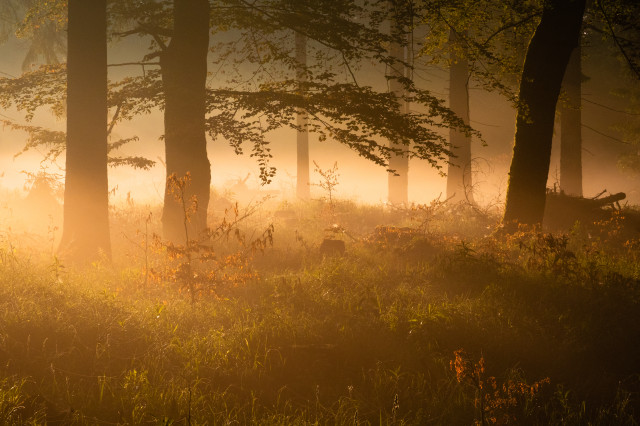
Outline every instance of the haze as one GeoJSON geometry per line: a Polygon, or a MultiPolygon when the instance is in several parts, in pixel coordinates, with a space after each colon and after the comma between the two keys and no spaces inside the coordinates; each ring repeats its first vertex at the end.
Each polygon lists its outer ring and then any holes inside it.
{"type": "Polygon", "coordinates": [[[0,0],[0,297],[0,424],[479,425],[636,425],[640,419],[640,125],[640,4],[635,0],[455,1],[365,0],[0,0]]]}

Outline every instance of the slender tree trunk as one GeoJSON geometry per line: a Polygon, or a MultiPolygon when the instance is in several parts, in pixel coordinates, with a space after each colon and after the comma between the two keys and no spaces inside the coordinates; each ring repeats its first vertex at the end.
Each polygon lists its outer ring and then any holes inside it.
{"type": "Polygon", "coordinates": [[[107,136],[107,75],[106,0],[68,0],[67,114],[67,137],[63,232],[60,248],[61,253],[73,260],[84,261],[96,260],[101,253],[109,257],[111,253],[109,228],[108,207],[107,136]]]}
{"type": "MultiPolygon", "coordinates": [[[[403,45],[400,41],[403,37],[405,32],[402,23],[402,16],[401,9],[403,0],[390,0],[390,7],[394,18],[391,24],[391,34],[395,41],[390,44],[389,51],[390,56],[395,59],[394,64],[390,67],[389,74],[390,79],[389,84],[390,91],[399,99],[404,95],[404,86],[397,78],[404,78],[406,73],[406,68],[403,64],[405,61],[405,49],[403,45]]],[[[392,204],[408,204],[408,186],[409,158],[402,154],[393,154],[389,160],[389,168],[396,173],[388,173],[388,201],[392,204]]],[[[407,150],[403,143],[395,141],[390,141],[391,147],[407,150]]],[[[409,104],[401,99],[401,107],[405,113],[409,113],[409,104]]]]}
{"type": "Polygon", "coordinates": [[[581,48],[579,44],[573,51],[564,77],[563,86],[567,98],[566,102],[561,103],[560,111],[561,129],[560,185],[561,190],[570,195],[582,196],[582,158],[581,107],[581,85],[582,81],[581,62],[581,48]]]}
{"type": "MultiPolygon", "coordinates": [[[[207,65],[207,57],[209,46],[209,24],[210,12],[208,0],[174,0],[174,22],[173,35],[169,45],[162,53],[160,58],[165,99],[165,110],[164,114],[166,165],[167,178],[173,174],[180,178],[189,173],[192,179],[186,190],[186,199],[196,198],[198,207],[196,212],[191,214],[189,228],[189,239],[196,239],[207,227],[207,211],[210,197],[211,167],[207,155],[206,143],[205,112],[207,65]]],[[[184,212],[181,203],[176,201],[171,186],[167,185],[165,189],[164,205],[162,219],[164,239],[176,243],[184,243],[186,239],[184,224],[184,212]]]]}
{"type": "Polygon", "coordinates": [[[526,56],[520,85],[514,151],[509,176],[505,213],[503,220],[509,230],[517,223],[530,224],[538,224],[542,222],[546,195],[546,186],[549,169],[555,111],[562,81],[571,53],[578,44],[585,4],[585,0],[548,0],[545,4],[541,20],[529,45],[526,56]]]}
{"type": "MultiPolygon", "coordinates": [[[[471,137],[456,129],[450,128],[450,138],[451,150],[454,156],[450,156],[447,177],[447,197],[457,201],[466,201],[473,202],[471,163],[471,137]]],[[[449,108],[468,125],[470,120],[469,103],[469,70],[467,58],[457,54],[456,45],[458,41],[455,31],[451,30],[449,38],[450,48],[450,97],[449,108]]]]}
{"type": "MultiPolygon", "coordinates": [[[[310,200],[309,141],[309,135],[307,130],[308,118],[308,114],[303,110],[299,110],[297,114],[297,126],[301,128],[297,132],[297,198],[304,200],[310,200]]],[[[296,59],[299,66],[297,73],[297,81],[301,83],[306,83],[307,52],[306,54],[307,44],[307,37],[296,31],[295,36],[296,59]]]]}

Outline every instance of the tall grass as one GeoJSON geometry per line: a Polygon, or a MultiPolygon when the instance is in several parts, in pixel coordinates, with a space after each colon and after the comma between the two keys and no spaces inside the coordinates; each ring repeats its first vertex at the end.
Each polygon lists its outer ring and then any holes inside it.
{"type": "Polygon", "coordinates": [[[147,281],[145,268],[159,269],[169,259],[161,247],[145,253],[140,245],[145,227],[145,213],[114,215],[114,228],[126,237],[113,239],[116,251],[138,254],[116,257],[113,265],[100,261],[84,269],[66,269],[54,260],[23,254],[18,241],[0,248],[0,423],[11,424],[277,424],[554,424],[637,424],[640,347],[640,290],[637,265],[638,244],[589,229],[578,227],[567,237],[526,230],[511,236],[492,235],[487,227],[491,220],[463,216],[474,232],[460,232],[459,221],[445,211],[417,224],[410,211],[399,212],[338,202],[332,215],[354,238],[345,237],[348,252],[342,257],[321,256],[317,249],[329,224],[322,204],[282,205],[259,215],[261,219],[239,224],[247,234],[274,222],[274,246],[250,257],[251,279],[216,286],[216,291],[200,293],[193,304],[177,283],[160,274],[147,281]],[[450,364],[464,348],[471,370],[482,359],[477,382],[470,381],[450,364]],[[409,226],[420,231],[397,230],[409,226]]]}

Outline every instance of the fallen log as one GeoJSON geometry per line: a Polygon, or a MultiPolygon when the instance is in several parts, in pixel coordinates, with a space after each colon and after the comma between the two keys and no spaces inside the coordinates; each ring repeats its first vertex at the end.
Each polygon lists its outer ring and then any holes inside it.
{"type": "Polygon", "coordinates": [[[594,208],[601,208],[608,205],[613,205],[618,202],[624,200],[626,197],[626,193],[621,192],[602,198],[583,199],[594,203],[594,208]]]}
{"type": "Polygon", "coordinates": [[[547,194],[544,218],[543,224],[546,229],[564,231],[569,229],[578,221],[585,225],[604,220],[610,217],[613,211],[620,210],[619,201],[626,199],[626,194],[622,192],[599,198],[604,192],[593,198],[588,198],[572,196],[566,194],[562,192],[549,191],[547,194]]]}

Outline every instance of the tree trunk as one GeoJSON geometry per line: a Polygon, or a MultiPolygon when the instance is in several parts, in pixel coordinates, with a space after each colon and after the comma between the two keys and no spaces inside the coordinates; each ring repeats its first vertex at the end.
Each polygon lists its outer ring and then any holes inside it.
{"type": "MultiPolygon", "coordinates": [[[[466,201],[473,202],[471,163],[471,137],[456,129],[450,128],[450,143],[453,156],[450,156],[447,177],[447,198],[456,201],[466,201]]],[[[456,45],[458,37],[452,29],[449,36],[450,50],[450,97],[449,108],[468,125],[470,120],[469,105],[469,70],[467,59],[457,53],[456,45]]]]}
{"type": "MultiPolygon", "coordinates": [[[[404,31],[402,23],[401,0],[391,0],[390,5],[394,19],[391,23],[391,35],[395,41],[390,44],[389,51],[390,56],[395,59],[389,70],[389,90],[400,100],[401,106],[405,113],[409,113],[409,103],[400,99],[404,94],[404,86],[397,78],[404,78],[406,73],[405,58],[405,49],[403,45],[400,41],[404,35],[404,31]]],[[[388,201],[392,204],[408,204],[408,179],[409,159],[406,155],[400,154],[392,154],[389,160],[389,168],[395,172],[388,174],[388,201]]],[[[402,150],[406,150],[405,146],[402,142],[390,141],[391,147],[395,147],[402,150]]]]}
{"type": "Polygon", "coordinates": [[[107,77],[106,0],[69,0],[68,5],[67,111],[67,136],[63,231],[60,249],[62,254],[72,260],[89,261],[97,259],[101,253],[109,257],[111,253],[109,227],[108,204],[107,141],[107,77]]]}
{"type": "Polygon", "coordinates": [[[581,85],[582,81],[581,62],[581,49],[579,44],[573,51],[564,77],[563,86],[567,99],[562,103],[560,108],[561,130],[560,183],[560,189],[569,195],[582,196],[582,159],[581,108],[581,85]]]}
{"type": "MultiPolygon", "coordinates": [[[[297,180],[296,189],[298,198],[304,200],[310,200],[309,141],[309,135],[307,130],[308,118],[307,112],[300,109],[297,113],[297,125],[300,129],[297,132],[297,180]]],[[[299,66],[297,72],[297,78],[298,82],[303,83],[307,80],[306,76],[307,58],[306,50],[307,46],[307,37],[296,31],[295,36],[296,59],[299,66]]]]}
{"type": "Polygon", "coordinates": [[[542,222],[544,210],[556,106],[562,81],[571,53],[578,44],[585,4],[585,0],[548,0],[545,4],[541,20],[529,45],[525,59],[519,91],[519,102],[517,114],[514,152],[510,170],[505,211],[503,222],[511,230],[517,223],[530,224],[538,224],[542,222]]]}
{"type": "Polygon", "coordinates": [[[165,95],[165,109],[164,114],[166,165],[167,184],[165,188],[164,205],[162,219],[164,239],[181,244],[185,242],[187,237],[184,225],[185,213],[181,203],[177,202],[168,178],[172,175],[182,179],[188,172],[192,178],[185,190],[185,199],[190,200],[194,197],[197,201],[197,210],[191,214],[188,227],[189,239],[197,239],[207,227],[207,212],[210,196],[211,168],[206,149],[205,108],[207,68],[207,57],[209,46],[209,23],[210,13],[208,0],[174,0],[174,26],[171,41],[160,57],[163,87],[165,95]]]}

